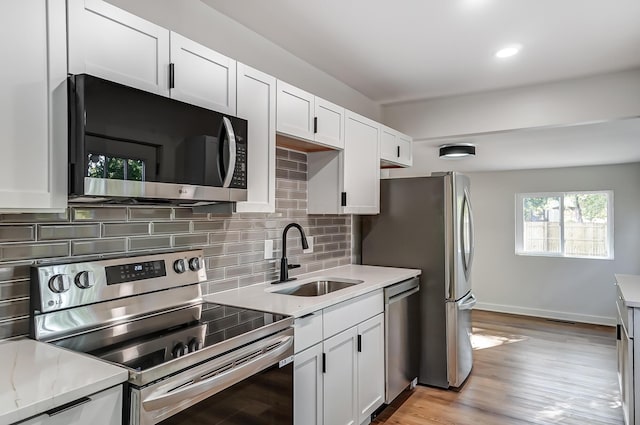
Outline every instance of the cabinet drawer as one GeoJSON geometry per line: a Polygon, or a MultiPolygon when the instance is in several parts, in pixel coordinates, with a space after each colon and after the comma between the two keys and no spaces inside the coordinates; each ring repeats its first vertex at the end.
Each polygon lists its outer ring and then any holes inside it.
{"type": "Polygon", "coordinates": [[[328,338],[376,315],[383,312],[383,294],[382,290],[378,290],[371,293],[335,305],[324,310],[323,326],[324,338],[328,338]]]}
{"type": "Polygon", "coordinates": [[[295,354],[322,341],[323,339],[323,313],[321,310],[295,319],[294,326],[294,348],[295,354]]]}
{"type": "Polygon", "coordinates": [[[626,330],[628,335],[633,338],[634,334],[634,309],[626,306],[621,292],[619,286],[616,286],[617,291],[616,304],[619,316],[626,330]]]}
{"type": "Polygon", "coordinates": [[[80,424],[103,425],[122,425],[122,385],[118,386],[90,396],[72,403],[68,406],[62,406],[23,423],[20,425],[59,425],[80,424]]]}

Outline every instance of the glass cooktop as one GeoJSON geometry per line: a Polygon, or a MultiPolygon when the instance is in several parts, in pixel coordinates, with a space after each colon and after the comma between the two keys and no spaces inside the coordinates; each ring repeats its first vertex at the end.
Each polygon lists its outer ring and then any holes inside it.
{"type": "Polygon", "coordinates": [[[209,303],[202,303],[200,319],[195,321],[127,341],[116,345],[103,348],[89,353],[106,360],[126,366],[136,372],[141,372],[169,362],[173,362],[179,359],[187,360],[191,354],[205,350],[216,351],[214,356],[220,355],[254,341],[269,334],[268,329],[271,325],[290,318],[289,316],[248,309],[209,303]],[[213,348],[220,347],[219,351],[213,348]]]}

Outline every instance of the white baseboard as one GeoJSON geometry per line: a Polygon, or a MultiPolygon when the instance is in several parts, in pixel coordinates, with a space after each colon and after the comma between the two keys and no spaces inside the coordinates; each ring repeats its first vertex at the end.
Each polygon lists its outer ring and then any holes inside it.
{"type": "Polygon", "coordinates": [[[524,307],[495,304],[478,302],[473,309],[530,316],[552,319],[575,322],[612,326],[616,326],[616,317],[608,317],[591,315],[587,315],[571,313],[540,309],[536,309],[524,307]]]}

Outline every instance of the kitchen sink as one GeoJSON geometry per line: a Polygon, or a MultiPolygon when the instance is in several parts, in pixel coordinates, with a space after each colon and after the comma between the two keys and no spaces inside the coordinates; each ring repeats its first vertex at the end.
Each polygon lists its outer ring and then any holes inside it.
{"type": "Polygon", "coordinates": [[[330,293],[356,285],[365,282],[361,280],[327,278],[325,279],[321,279],[272,292],[276,293],[297,296],[308,297],[325,295],[330,293]]]}

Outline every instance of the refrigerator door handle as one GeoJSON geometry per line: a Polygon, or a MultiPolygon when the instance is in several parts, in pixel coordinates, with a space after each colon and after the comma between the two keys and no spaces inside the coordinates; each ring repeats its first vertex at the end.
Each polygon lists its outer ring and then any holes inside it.
{"type": "Polygon", "coordinates": [[[457,302],[459,311],[460,310],[470,310],[476,305],[477,301],[476,297],[471,293],[466,297],[457,302]]]}
{"type": "Polygon", "coordinates": [[[471,206],[468,188],[465,187],[464,192],[464,197],[462,205],[462,212],[460,215],[460,236],[462,248],[463,264],[466,278],[469,279],[470,272],[474,254],[475,244],[474,237],[473,212],[471,206]],[[468,241],[469,245],[467,248],[467,241],[465,237],[465,216],[468,216],[468,241]],[[465,215],[465,208],[469,212],[465,215]]]}

